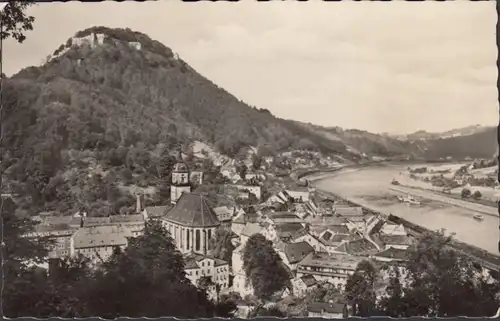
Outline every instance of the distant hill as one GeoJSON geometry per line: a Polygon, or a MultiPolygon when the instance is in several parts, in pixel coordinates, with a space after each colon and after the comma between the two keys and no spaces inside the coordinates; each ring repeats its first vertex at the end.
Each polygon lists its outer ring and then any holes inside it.
{"type": "Polygon", "coordinates": [[[406,135],[395,135],[392,137],[405,141],[425,140],[442,139],[463,136],[468,136],[494,129],[491,127],[479,125],[473,125],[465,127],[437,133],[431,133],[424,131],[419,131],[406,135]]]}
{"type": "Polygon", "coordinates": [[[205,143],[232,158],[243,148],[250,146],[258,147],[262,154],[270,154],[296,149],[307,149],[355,160],[365,156],[379,155],[384,156],[411,155],[415,157],[459,155],[475,156],[492,155],[496,148],[495,138],[484,132],[483,136],[421,142],[407,141],[357,130],[345,130],[338,128],[328,128],[277,118],[267,110],[249,106],[198,73],[169,48],[143,34],[127,29],[113,29],[102,27],[93,27],[79,32],[54,51],[43,66],[26,68],[3,82],[4,130],[2,165],[6,173],[6,188],[27,194],[25,201],[26,209],[54,207],[62,211],[61,204],[66,204],[68,211],[76,210],[76,204],[81,207],[92,206],[103,214],[133,206],[134,198],[119,192],[131,182],[145,188],[155,188],[159,195],[167,195],[165,183],[173,159],[171,153],[178,144],[186,146],[195,139],[205,143]]]}

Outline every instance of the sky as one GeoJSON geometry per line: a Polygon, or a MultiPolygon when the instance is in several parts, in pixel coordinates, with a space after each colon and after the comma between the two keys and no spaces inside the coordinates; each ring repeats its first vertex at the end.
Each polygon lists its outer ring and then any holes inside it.
{"type": "Polygon", "coordinates": [[[26,34],[28,39],[21,45],[9,40],[4,41],[3,70],[9,76],[28,66],[38,65],[61,44],[80,30],[93,26],[128,28],[145,34],[169,47],[197,71],[248,104],[270,110],[275,116],[326,126],[361,129],[373,132],[400,134],[422,130],[437,132],[478,124],[497,125],[499,114],[498,105],[495,31],[497,18],[494,1],[401,2],[300,2],[284,1],[265,3],[247,0],[238,3],[218,2],[184,3],[180,1],[167,0],[155,2],[41,3],[31,8],[28,13],[35,17],[34,30],[26,34]]]}

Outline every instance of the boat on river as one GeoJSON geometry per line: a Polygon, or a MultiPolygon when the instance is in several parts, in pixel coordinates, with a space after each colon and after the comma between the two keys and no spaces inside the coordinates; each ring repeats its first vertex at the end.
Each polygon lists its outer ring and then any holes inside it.
{"type": "Polygon", "coordinates": [[[413,196],[409,194],[405,196],[398,196],[398,200],[401,202],[405,203],[409,205],[420,205],[420,202],[413,197],[413,196]]]}
{"type": "Polygon", "coordinates": [[[480,214],[476,214],[472,217],[476,220],[481,221],[485,220],[484,219],[484,217],[480,214]]]}

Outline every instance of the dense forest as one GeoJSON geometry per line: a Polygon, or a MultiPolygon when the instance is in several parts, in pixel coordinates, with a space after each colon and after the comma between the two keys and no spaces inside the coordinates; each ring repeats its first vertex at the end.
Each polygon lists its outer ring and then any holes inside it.
{"type": "Polygon", "coordinates": [[[321,127],[277,118],[268,111],[249,106],[199,74],[165,46],[143,34],[126,29],[113,29],[102,27],[94,27],[79,32],[56,50],[42,67],[30,67],[3,81],[4,134],[2,160],[4,176],[4,188],[11,193],[24,195],[19,210],[27,213],[43,210],[65,213],[83,209],[102,215],[119,212],[127,212],[133,205],[133,192],[126,186],[137,186],[155,190],[147,200],[150,204],[160,203],[168,193],[168,177],[177,146],[185,146],[194,140],[200,140],[214,147],[232,158],[243,148],[250,145],[260,147],[270,153],[295,149],[307,149],[354,159],[362,153],[385,156],[404,155],[441,154],[445,156],[473,152],[478,156],[493,155],[495,135],[484,134],[479,144],[472,135],[468,140],[443,140],[427,146],[427,150],[417,144],[360,131],[321,127]],[[103,44],[95,46],[74,44],[74,39],[94,34],[105,34],[103,44]],[[130,43],[140,43],[141,49],[134,48],[130,43]]]}

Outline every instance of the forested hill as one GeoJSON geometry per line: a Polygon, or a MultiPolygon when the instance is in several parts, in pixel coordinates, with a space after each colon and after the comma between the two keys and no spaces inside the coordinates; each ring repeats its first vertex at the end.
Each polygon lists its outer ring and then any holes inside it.
{"type": "Polygon", "coordinates": [[[348,158],[358,154],[381,155],[422,154],[422,146],[388,137],[357,131],[330,129],[276,118],[269,111],[249,106],[198,73],[167,47],[143,34],[124,29],[94,27],[79,32],[56,50],[43,66],[26,68],[3,82],[4,132],[2,165],[6,171],[6,189],[20,190],[29,196],[24,204],[39,204],[50,208],[50,204],[63,203],[70,207],[84,199],[94,199],[93,205],[103,211],[115,211],[121,206],[112,204],[130,204],[117,190],[124,181],[135,179],[142,181],[142,185],[161,184],[172,160],[169,153],[174,145],[199,140],[210,144],[226,155],[233,156],[242,148],[250,145],[260,147],[269,152],[296,149],[312,149],[328,154],[338,154],[348,158]]]}

